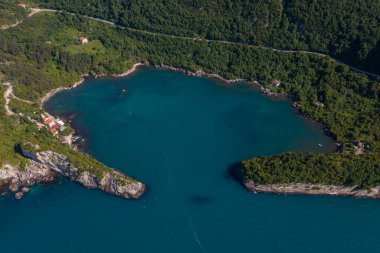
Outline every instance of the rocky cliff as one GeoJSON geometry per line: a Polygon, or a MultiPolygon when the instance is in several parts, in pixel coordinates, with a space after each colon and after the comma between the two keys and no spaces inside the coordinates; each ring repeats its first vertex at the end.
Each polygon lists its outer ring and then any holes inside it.
{"type": "Polygon", "coordinates": [[[300,183],[284,184],[279,185],[275,184],[265,185],[258,185],[253,182],[255,181],[245,181],[244,184],[246,188],[253,192],[260,192],[282,194],[294,194],[317,195],[345,196],[364,198],[369,198],[380,199],[380,186],[373,188],[369,190],[365,189],[359,189],[355,186],[348,186],[350,187],[342,186],[326,185],[304,184],[300,183]]]}
{"type": "Polygon", "coordinates": [[[54,180],[57,173],[73,181],[79,183],[88,188],[97,188],[111,194],[125,198],[139,198],[145,191],[145,185],[128,177],[117,171],[109,168],[102,169],[101,177],[99,173],[95,173],[96,169],[91,167],[83,168],[73,165],[67,156],[50,151],[36,152],[30,151],[21,147],[21,153],[31,161],[23,171],[9,165],[4,166],[0,171],[0,187],[2,192],[9,190],[17,193],[22,192],[23,187],[33,185],[42,182],[49,182],[54,180]]]}
{"type": "Polygon", "coordinates": [[[17,168],[10,165],[4,165],[0,170],[0,193],[5,194],[9,191],[16,193],[20,193],[24,187],[34,185],[38,183],[45,182],[52,182],[55,178],[55,173],[45,166],[41,166],[36,161],[30,161],[30,163],[25,169],[21,170],[17,168]]]}

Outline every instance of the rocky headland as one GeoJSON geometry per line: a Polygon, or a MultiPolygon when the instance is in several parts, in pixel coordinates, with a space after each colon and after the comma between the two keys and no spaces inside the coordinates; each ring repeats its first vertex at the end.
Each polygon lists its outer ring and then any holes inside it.
{"type": "Polygon", "coordinates": [[[5,194],[11,192],[15,193],[15,198],[20,199],[29,191],[29,187],[42,182],[53,182],[57,175],[61,175],[68,178],[72,181],[91,189],[100,189],[110,194],[126,198],[138,198],[146,191],[146,186],[142,183],[132,179],[113,169],[109,168],[102,168],[99,174],[99,168],[88,167],[84,168],[72,164],[67,156],[51,151],[41,151],[37,152],[25,148],[26,145],[20,145],[22,155],[29,159],[29,163],[25,168],[21,169],[8,165],[3,166],[0,170],[0,193],[5,194]]]}

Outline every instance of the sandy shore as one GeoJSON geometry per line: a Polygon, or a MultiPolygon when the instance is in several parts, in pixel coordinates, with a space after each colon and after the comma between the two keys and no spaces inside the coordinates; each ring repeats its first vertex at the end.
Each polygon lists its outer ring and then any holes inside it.
{"type": "Polygon", "coordinates": [[[133,73],[141,67],[144,66],[151,66],[147,63],[137,63],[133,65],[131,69],[130,68],[127,72],[120,74],[98,74],[93,77],[97,78],[108,77],[120,78],[125,77],[133,73]]]}
{"type": "Polygon", "coordinates": [[[110,76],[115,77],[125,77],[131,74],[137,70],[138,70],[139,67],[145,66],[149,66],[149,64],[147,63],[137,63],[133,65],[133,67],[126,72],[121,74],[114,74],[110,76]]]}

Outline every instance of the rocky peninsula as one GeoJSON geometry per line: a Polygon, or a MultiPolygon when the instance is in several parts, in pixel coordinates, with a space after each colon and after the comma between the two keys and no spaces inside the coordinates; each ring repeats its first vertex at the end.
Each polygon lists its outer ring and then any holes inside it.
{"type": "Polygon", "coordinates": [[[68,156],[51,151],[39,151],[38,145],[34,145],[28,143],[20,145],[20,150],[22,155],[29,159],[29,163],[23,170],[6,164],[0,171],[0,191],[3,195],[10,191],[14,193],[16,198],[19,199],[28,191],[28,187],[44,182],[53,182],[58,175],[63,176],[90,189],[100,189],[110,194],[126,198],[138,198],[146,191],[146,186],[142,183],[132,179],[113,169],[106,167],[101,168],[89,167],[83,167],[72,163],[68,156]]]}

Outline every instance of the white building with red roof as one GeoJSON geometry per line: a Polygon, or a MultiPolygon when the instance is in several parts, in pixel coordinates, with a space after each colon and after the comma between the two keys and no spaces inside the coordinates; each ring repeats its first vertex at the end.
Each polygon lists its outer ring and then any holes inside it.
{"type": "Polygon", "coordinates": [[[82,37],[84,36],[80,37],[81,44],[83,45],[88,43],[89,41],[87,37],[82,37]]]}

